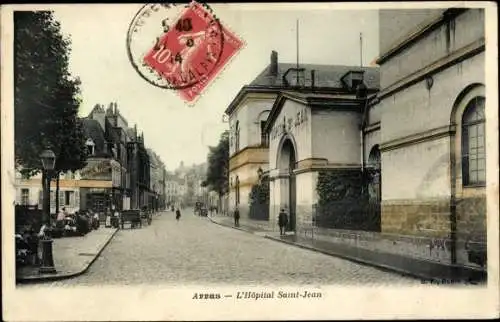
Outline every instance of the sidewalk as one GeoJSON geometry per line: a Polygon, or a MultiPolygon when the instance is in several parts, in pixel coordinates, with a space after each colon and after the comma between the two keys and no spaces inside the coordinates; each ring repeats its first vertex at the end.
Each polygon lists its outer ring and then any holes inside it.
{"type": "Polygon", "coordinates": [[[265,237],[266,238],[284,243],[338,257],[352,261],[428,281],[433,281],[447,283],[462,283],[479,284],[486,281],[486,272],[478,269],[461,266],[453,266],[446,263],[434,261],[393,253],[353,246],[345,242],[339,242],[338,238],[321,234],[315,234],[314,238],[306,237],[301,234],[293,235],[280,236],[278,231],[273,231],[267,222],[249,221],[251,220],[240,221],[240,227],[234,227],[233,217],[208,217],[213,222],[223,226],[230,227],[265,237]]]}
{"type": "Polygon", "coordinates": [[[118,229],[110,228],[104,228],[102,225],[98,230],[94,230],[82,237],[68,237],[53,239],[53,250],[54,262],[57,273],[53,274],[39,274],[37,267],[28,266],[19,268],[16,273],[16,282],[21,283],[36,282],[62,279],[77,276],[84,273],[97,258],[116,233],[118,229]]]}

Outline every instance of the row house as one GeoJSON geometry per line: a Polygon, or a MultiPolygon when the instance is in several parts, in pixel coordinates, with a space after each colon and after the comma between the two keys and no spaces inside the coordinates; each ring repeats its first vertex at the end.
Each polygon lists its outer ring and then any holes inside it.
{"type": "Polygon", "coordinates": [[[128,169],[130,175],[131,195],[131,209],[141,209],[149,205],[149,199],[152,194],[150,187],[150,173],[151,169],[149,157],[144,142],[144,133],[138,134],[137,127],[129,128],[127,132],[131,140],[127,144],[127,162],[129,166],[128,169]]]}
{"type": "Polygon", "coordinates": [[[157,209],[165,207],[164,203],[165,189],[165,167],[163,163],[157,154],[151,149],[147,149],[148,154],[150,161],[150,190],[154,193],[150,197],[149,204],[152,209],[157,209]]]}
{"type": "MultiPolygon", "coordinates": [[[[150,206],[149,195],[163,195],[162,178],[163,164],[160,159],[154,176],[155,188],[150,187],[150,178],[151,174],[148,154],[144,144],[143,135],[138,135],[136,126],[129,128],[127,120],[121,115],[116,103],[110,103],[107,109],[101,104],[95,105],[89,115],[81,119],[83,126],[87,151],[87,165],[82,169],[73,173],[69,172],[60,174],[60,189],[59,196],[55,196],[55,179],[51,184],[51,212],[56,213],[55,201],[58,197],[60,208],[65,207],[70,214],[82,209],[92,209],[99,212],[115,208],[121,210],[150,206]]],[[[16,204],[41,207],[42,193],[41,174],[28,179],[24,178],[17,171],[16,176],[16,204]]]]}

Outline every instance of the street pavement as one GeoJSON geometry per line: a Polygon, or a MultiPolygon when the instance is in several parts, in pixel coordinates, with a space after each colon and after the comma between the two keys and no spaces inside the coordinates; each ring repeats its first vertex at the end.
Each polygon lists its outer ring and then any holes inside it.
{"type": "Polygon", "coordinates": [[[131,229],[119,230],[112,240],[85,274],[67,280],[20,286],[24,288],[33,287],[57,287],[148,284],[177,286],[200,285],[293,285],[323,286],[331,284],[369,286],[388,284],[392,286],[421,284],[418,280],[345,260],[281,243],[231,228],[215,224],[205,217],[196,217],[191,209],[185,209],[178,223],[173,212],[164,212],[154,217],[151,226],[145,225],[140,229],[131,229]]]}

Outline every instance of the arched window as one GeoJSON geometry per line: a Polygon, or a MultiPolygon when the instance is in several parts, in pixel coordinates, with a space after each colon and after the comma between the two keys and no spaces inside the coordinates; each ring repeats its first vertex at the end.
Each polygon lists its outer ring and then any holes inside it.
{"type": "Polygon", "coordinates": [[[239,151],[240,143],[240,132],[239,121],[236,122],[235,131],[235,152],[237,152],[239,151]]]}
{"type": "Polygon", "coordinates": [[[463,185],[483,185],[486,180],[486,174],[485,167],[486,163],[485,146],[485,98],[480,96],[479,96],[472,99],[466,106],[462,119],[462,175],[463,185]]]}

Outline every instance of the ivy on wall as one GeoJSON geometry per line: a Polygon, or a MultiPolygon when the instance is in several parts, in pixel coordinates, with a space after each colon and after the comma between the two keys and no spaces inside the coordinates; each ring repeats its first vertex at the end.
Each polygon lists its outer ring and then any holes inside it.
{"type": "Polygon", "coordinates": [[[368,201],[366,175],[359,169],[338,169],[334,170],[319,171],[316,189],[319,198],[318,202],[316,218],[316,223],[319,227],[340,229],[359,230],[376,231],[380,230],[380,213],[371,211],[368,201]]]}
{"type": "Polygon", "coordinates": [[[269,180],[264,178],[257,184],[252,186],[251,191],[249,195],[250,204],[249,217],[256,220],[269,220],[269,207],[270,193],[269,180]]]}

